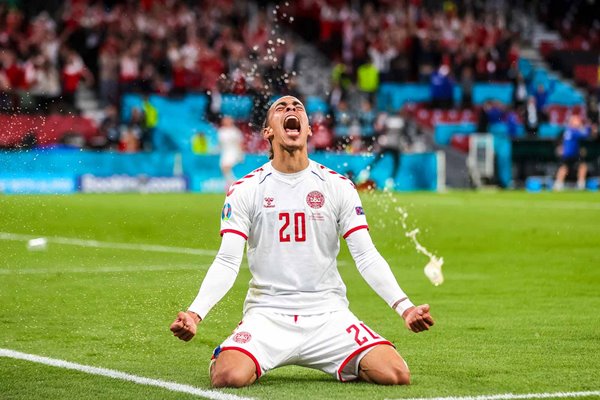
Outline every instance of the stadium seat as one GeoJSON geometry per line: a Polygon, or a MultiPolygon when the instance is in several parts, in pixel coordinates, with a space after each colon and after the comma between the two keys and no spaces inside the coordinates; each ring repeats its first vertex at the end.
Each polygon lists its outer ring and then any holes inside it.
{"type": "Polygon", "coordinates": [[[153,146],[158,149],[167,150],[185,153],[191,151],[191,140],[193,136],[201,131],[207,138],[209,152],[212,152],[218,145],[217,130],[213,125],[205,121],[186,119],[180,119],[177,115],[165,114],[160,118],[153,137],[153,146]]]}
{"type": "Polygon", "coordinates": [[[89,139],[97,134],[98,130],[96,124],[90,119],[78,116],[73,116],[57,114],[43,117],[42,116],[20,115],[0,115],[0,126],[11,128],[0,131],[0,146],[7,147],[20,145],[25,135],[30,132],[36,135],[38,145],[50,145],[58,143],[66,133],[75,133],[87,139],[89,139]]]}
{"type": "Polygon", "coordinates": [[[407,103],[411,102],[415,103],[424,102],[429,102],[431,99],[431,95],[429,85],[425,84],[409,83],[404,84],[394,83],[385,83],[380,86],[377,96],[377,108],[382,111],[394,112],[399,110],[407,103]]]}
{"type": "MultiPolygon", "coordinates": [[[[504,122],[499,122],[501,123],[495,123],[490,125],[489,128],[490,133],[494,135],[503,135],[505,136],[509,134],[509,131],[508,124],[504,122]]],[[[524,137],[525,133],[525,131],[523,125],[519,124],[517,127],[516,137],[518,138],[520,137],[524,137]]]]}
{"type": "Polygon", "coordinates": [[[317,96],[308,96],[306,99],[306,111],[309,116],[318,112],[326,115],[329,111],[329,107],[326,101],[321,98],[317,96]]]}
{"type": "Polygon", "coordinates": [[[469,122],[464,123],[452,124],[439,124],[435,125],[434,130],[434,139],[437,144],[442,145],[446,145],[450,144],[451,139],[453,135],[458,134],[470,134],[476,132],[476,124],[469,122]]]}
{"type": "Polygon", "coordinates": [[[513,86],[511,83],[476,83],[473,88],[473,100],[474,104],[479,105],[483,104],[486,100],[496,100],[506,105],[512,104],[513,86]]]}
{"type": "Polygon", "coordinates": [[[537,134],[539,138],[552,139],[556,139],[563,133],[564,127],[560,125],[549,123],[543,123],[539,126],[537,134]]]}
{"type": "Polygon", "coordinates": [[[564,83],[559,83],[550,94],[548,98],[548,104],[554,104],[568,106],[572,106],[585,104],[585,101],[583,95],[575,89],[569,85],[564,83]]]}
{"type": "Polygon", "coordinates": [[[222,97],[221,112],[223,115],[227,115],[232,117],[237,120],[248,120],[250,117],[253,104],[252,98],[249,96],[245,96],[229,94],[224,94],[222,97]]]}
{"type": "Polygon", "coordinates": [[[519,58],[518,63],[518,68],[520,72],[527,81],[530,77],[533,71],[533,67],[530,60],[523,58],[519,58]]]}

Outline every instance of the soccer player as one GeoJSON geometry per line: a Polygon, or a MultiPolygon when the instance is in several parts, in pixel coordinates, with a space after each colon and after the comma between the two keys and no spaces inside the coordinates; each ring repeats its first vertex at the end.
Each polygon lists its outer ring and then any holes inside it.
{"type": "Polygon", "coordinates": [[[252,276],[244,307],[243,319],[235,330],[214,352],[210,370],[211,383],[215,387],[241,387],[251,384],[269,370],[286,365],[298,365],[323,371],[341,381],[359,380],[386,385],[409,384],[410,374],[407,364],[390,343],[361,321],[349,310],[346,289],[337,269],[336,260],[340,246],[339,235],[345,239],[359,271],[368,283],[405,321],[406,326],[415,333],[427,330],[434,324],[427,304],[415,306],[398,285],[387,263],[377,251],[369,235],[367,222],[357,191],[348,179],[308,158],[306,141],[311,134],[308,118],[303,104],[294,97],[286,96],[278,99],[269,109],[262,134],[271,144],[270,161],[233,184],[227,194],[221,217],[222,242],[216,258],[207,273],[196,298],[186,312],[180,312],[170,328],[176,337],[188,342],[196,334],[197,325],[232,286],[239,270],[246,241],[248,262],[252,276]]]}
{"type": "Polygon", "coordinates": [[[244,157],[242,146],[243,140],[243,134],[240,129],[236,126],[233,118],[229,116],[224,116],[221,121],[221,125],[218,130],[218,138],[221,151],[220,161],[219,162],[222,173],[229,187],[234,181],[233,168],[239,163],[243,161],[244,157]]]}

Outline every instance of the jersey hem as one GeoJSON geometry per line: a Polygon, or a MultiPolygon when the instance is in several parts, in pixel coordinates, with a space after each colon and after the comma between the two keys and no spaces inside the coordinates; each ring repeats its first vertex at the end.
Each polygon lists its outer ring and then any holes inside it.
{"type": "Polygon", "coordinates": [[[365,229],[369,229],[368,225],[359,225],[361,226],[357,226],[347,231],[343,236],[344,239],[346,239],[349,235],[358,230],[365,229]]]}
{"type": "Polygon", "coordinates": [[[244,315],[256,312],[261,313],[270,313],[293,316],[293,315],[308,316],[319,315],[327,313],[343,311],[348,309],[348,303],[339,303],[338,307],[316,308],[298,308],[290,307],[288,308],[276,307],[268,305],[262,305],[254,304],[250,306],[245,306],[243,310],[244,315]]]}
{"type": "Polygon", "coordinates": [[[242,232],[237,230],[231,229],[225,229],[220,231],[220,235],[222,236],[226,233],[233,233],[241,236],[246,240],[248,240],[248,236],[242,232]]]}
{"type": "Polygon", "coordinates": [[[233,350],[238,351],[244,354],[250,358],[254,363],[256,369],[257,379],[261,377],[262,373],[260,365],[254,355],[247,350],[240,347],[232,346],[229,346],[221,348],[221,353],[222,351],[233,350]]]}
{"type": "Polygon", "coordinates": [[[342,376],[342,371],[350,361],[364,351],[368,349],[377,345],[387,345],[391,346],[395,348],[395,347],[390,341],[385,340],[377,342],[368,344],[356,350],[349,355],[341,364],[337,371],[337,377],[339,381],[343,382],[347,382],[350,380],[345,380],[342,376]]]}

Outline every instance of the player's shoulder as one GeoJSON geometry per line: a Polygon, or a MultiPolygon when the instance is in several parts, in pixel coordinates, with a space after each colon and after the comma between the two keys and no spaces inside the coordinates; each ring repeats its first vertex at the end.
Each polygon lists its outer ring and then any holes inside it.
{"type": "Polygon", "coordinates": [[[313,171],[320,179],[329,184],[333,189],[340,190],[355,189],[354,183],[347,177],[334,170],[327,167],[312,160],[313,166],[313,171]]]}
{"type": "Polygon", "coordinates": [[[271,164],[267,163],[262,166],[252,171],[236,181],[229,187],[227,192],[226,197],[238,196],[242,194],[250,192],[258,187],[258,186],[270,172],[270,165],[271,164]]]}

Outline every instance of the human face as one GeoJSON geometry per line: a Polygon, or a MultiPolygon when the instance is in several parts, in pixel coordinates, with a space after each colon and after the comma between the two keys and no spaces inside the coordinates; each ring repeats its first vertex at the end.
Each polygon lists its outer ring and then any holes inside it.
{"type": "Polygon", "coordinates": [[[263,137],[271,142],[274,152],[278,152],[281,149],[287,152],[291,152],[305,148],[307,143],[307,139],[311,134],[308,118],[303,104],[296,98],[292,96],[286,96],[277,100],[270,108],[268,112],[268,125],[263,131],[263,137]]]}

